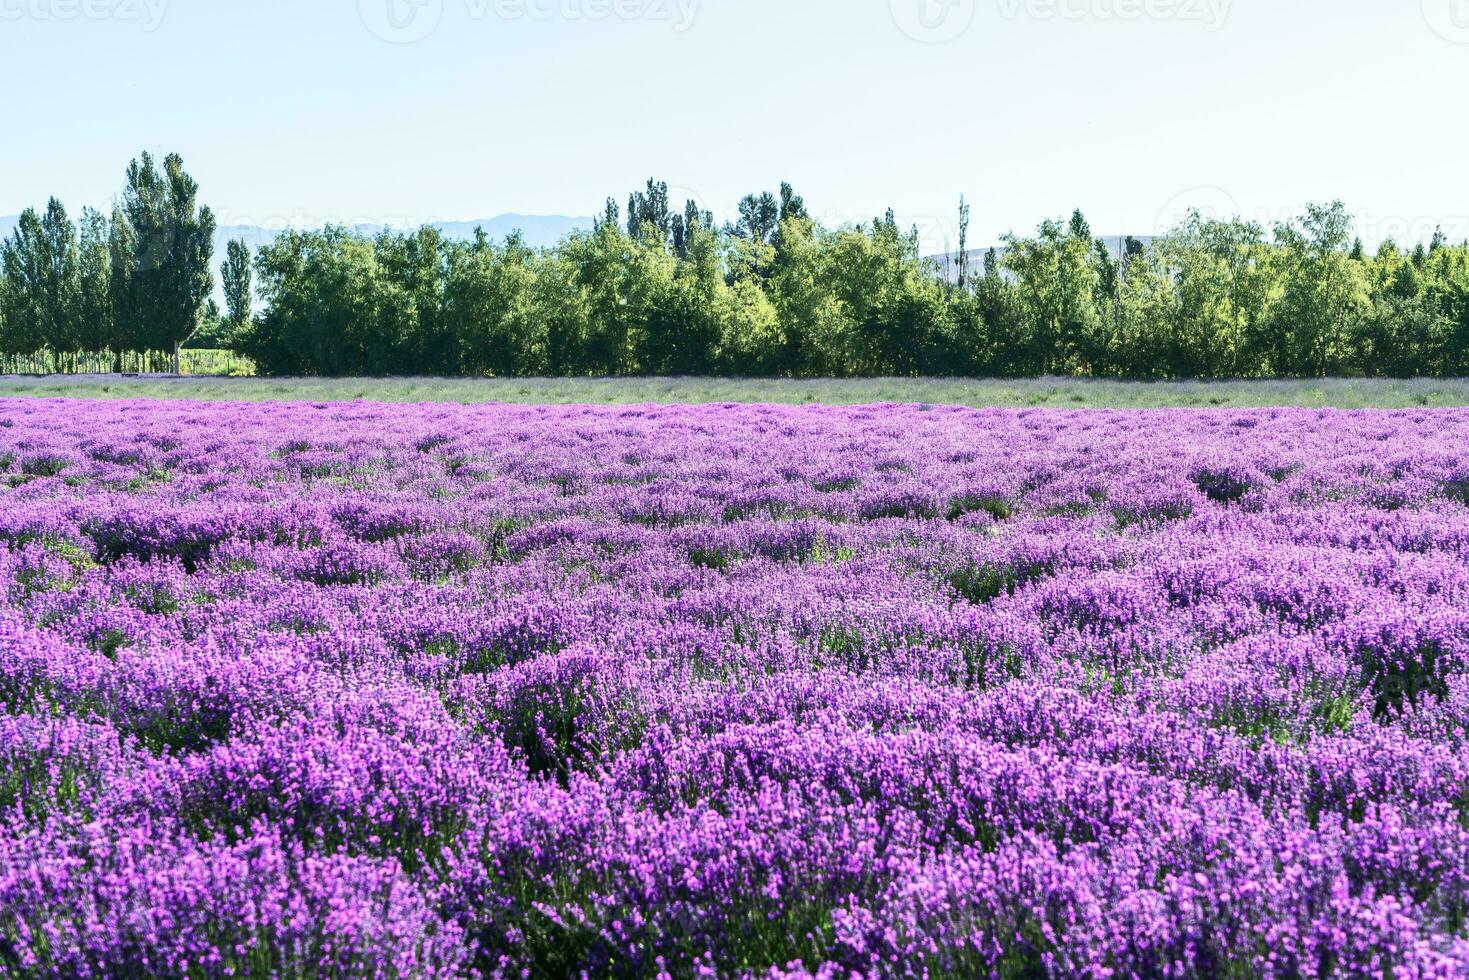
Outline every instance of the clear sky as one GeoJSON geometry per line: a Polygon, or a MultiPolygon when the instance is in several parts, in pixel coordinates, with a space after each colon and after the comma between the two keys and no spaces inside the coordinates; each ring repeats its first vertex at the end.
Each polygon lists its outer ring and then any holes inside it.
{"type": "Polygon", "coordinates": [[[0,0],[0,59],[8,82],[0,165],[0,213],[13,213],[56,193],[72,208],[111,202],[128,159],[141,149],[180,151],[223,223],[310,224],[325,220],[414,223],[515,213],[591,214],[654,175],[725,217],[742,194],[790,180],[824,221],[865,220],[891,206],[936,249],[953,236],[959,194],[972,201],[974,244],[1082,206],[1096,232],[1149,234],[1191,205],[1268,221],[1294,213],[1304,201],[1342,198],[1356,212],[1364,238],[1418,239],[1440,222],[1455,240],[1469,237],[1469,131],[1462,106],[1469,87],[1469,0],[0,0]]]}

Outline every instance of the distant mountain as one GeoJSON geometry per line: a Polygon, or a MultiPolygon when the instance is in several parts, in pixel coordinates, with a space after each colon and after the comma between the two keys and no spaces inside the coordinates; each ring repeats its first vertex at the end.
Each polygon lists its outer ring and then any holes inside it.
{"type": "MultiPolygon", "coordinates": [[[[527,244],[534,248],[553,246],[573,231],[593,228],[593,218],[552,215],[503,214],[490,218],[461,221],[439,221],[430,223],[449,239],[466,240],[472,238],[477,228],[482,228],[491,240],[501,241],[513,231],[519,230],[527,244]]],[[[226,240],[243,239],[253,247],[270,243],[285,229],[252,225],[226,225],[218,228],[216,236],[216,255],[221,254],[226,240]]],[[[413,231],[418,226],[402,227],[379,224],[358,224],[350,226],[355,232],[372,237],[389,227],[396,231],[413,231]]]]}
{"type": "MultiPolygon", "coordinates": [[[[538,248],[552,246],[574,230],[591,229],[594,218],[557,215],[527,215],[510,213],[488,218],[463,221],[446,221],[432,222],[447,238],[467,240],[472,237],[477,227],[482,227],[492,240],[501,240],[514,230],[521,231],[528,245],[538,248]]],[[[215,253],[222,255],[225,241],[242,238],[253,246],[268,244],[284,229],[254,225],[224,225],[217,228],[215,253]]],[[[18,220],[18,215],[0,216],[0,235],[10,236],[18,220]]],[[[366,235],[375,235],[387,226],[378,224],[357,224],[355,230],[366,235]]],[[[408,227],[395,230],[413,230],[408,227]]]]}

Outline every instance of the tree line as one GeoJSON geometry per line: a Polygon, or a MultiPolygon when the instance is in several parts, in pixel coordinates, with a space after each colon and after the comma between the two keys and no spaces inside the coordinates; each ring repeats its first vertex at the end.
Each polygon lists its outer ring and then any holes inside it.
{"type": "Polygon", "coordinates": [[[186,341],[227,347],[253,359],[261,373],[280,375],[574,375],[701,374],[745,376],[1058,375],[1142,378],[1469,374],[1469,244],[1451,245],[1441,236],[1408,250],[1388,241],[1369,254],[1351,235],[1352,218],[1340,203],[1308,206],[1300,217],[1270,227],[1237,218],[1214,220],[1193,214],[1150,243],[1128,238],[1117,255],[1093,235],[1083,214],[1043,222],[1031,236],[1008,235],[972,269],[966,253],[970,208],[960,204],[960,256],[943,269],[921,255],[917,229],[903,230],[891,211],[871,222],[828,229],[815,219],[790,185],[742,199],[735,220],[721,224],[691,201],[676,209],[664,184],[651,180],[622,206],[611,198],[593,228],[572,233],[553,248],[531,249],[521,238],[452,240],[430,227],[365,236],[341,227],[286,232],[253,253],[243,242],[230,242],[220,268],[225,310],[212,306],[209,243],[214,221],[175,156],[158,172],[146,154],[131,166],[121,203],[110,218],[88,211],[74,229],[56,201],[41,216],[30,211],[3,247],[5,276],[0,284],[0,350],[13,357],[44,351],[170,351],[186,341]]]}
{"type": "Polygon", "coordinates": [[[214,283],[210,266],[216,222],[209,208],[198,205],[198,184],[185,171],[178,155],[168,155],[160,164],[146,151],[127,167],[124,190],[109,216],[87,207],[74,224],[60,201],[52,197],[42,213],[33,208],[22,213],[12,234],[0,246],[0,351],[12,369],[45,364],[67,371],[169,365],[177,371],[178,347],[200,328],[214,283]]]}

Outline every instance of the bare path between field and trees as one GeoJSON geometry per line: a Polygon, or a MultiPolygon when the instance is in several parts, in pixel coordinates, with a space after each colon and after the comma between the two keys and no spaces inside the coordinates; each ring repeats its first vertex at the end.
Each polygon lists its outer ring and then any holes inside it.
{"type": "Polygon", "coordinates": [[[1469,406],[1469,379],[1332,379],[1134,382],[1090,379],[1046,378],[1013,380],[981,379],[834,379],[584,378],[216,378],[165,376],[80,375],[36,377],[0,376],[0,397],[150,398],[213,401],[332,401],[590,404],[761,402],[795,404],[933,403],[978,406],[1075,408],[1266,407],[1278,406],[1390,409],[1469,406]]]}

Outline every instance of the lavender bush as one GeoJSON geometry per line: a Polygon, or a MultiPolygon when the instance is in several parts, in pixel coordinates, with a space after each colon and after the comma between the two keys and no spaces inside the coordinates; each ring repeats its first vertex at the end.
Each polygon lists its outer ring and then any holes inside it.
{"type": "Polygon", "coordinates": [[[886,406],[578,408],[55,402],[0,400],[0,972],[7,976],[1239,977],[1464,976],[1469,966],[1469,411],[1029,412],[886,406]]]}

